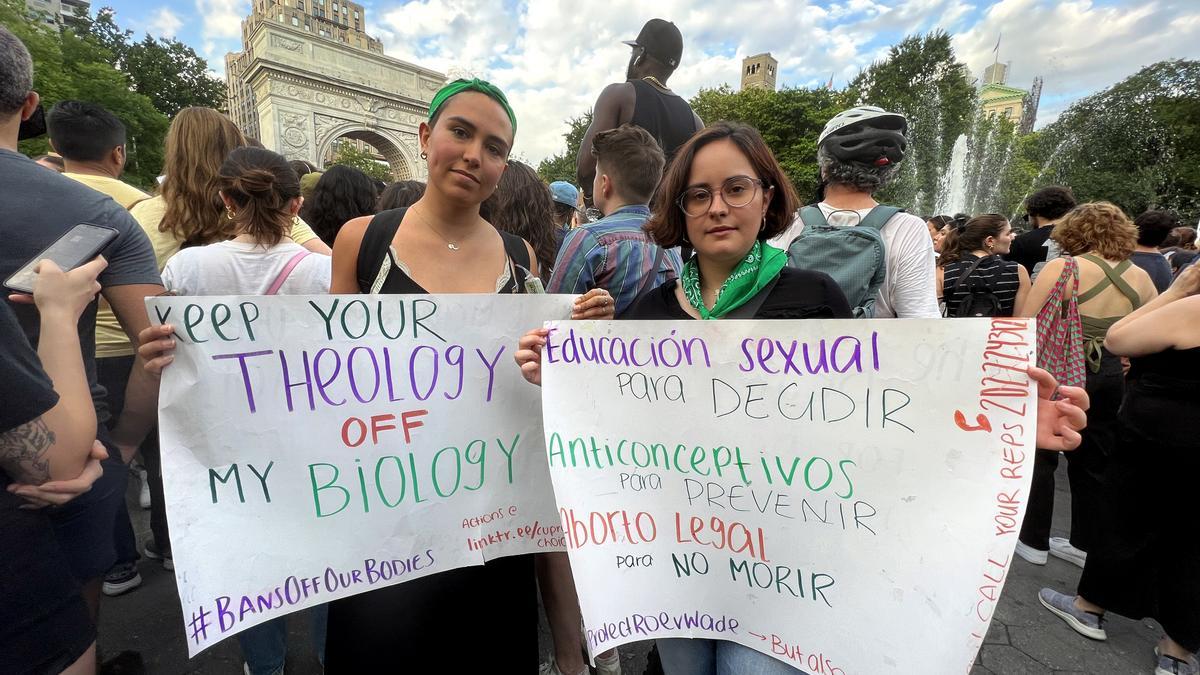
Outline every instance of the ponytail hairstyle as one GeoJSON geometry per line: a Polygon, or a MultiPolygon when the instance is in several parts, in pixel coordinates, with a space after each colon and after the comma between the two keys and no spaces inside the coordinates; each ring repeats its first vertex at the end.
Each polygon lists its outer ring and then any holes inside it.
{"type": "Polygon", "coordinates": [[[290,231],[294,217],[289,207],[292,201],[300,196],[299,177],[284,157],[268,150],[251,147],[241,147],[232,151],[220,167],[217,184],[222,194],[237,206],[229,212],[236,233],[252,235],[259,243],[269,246],[277,245],[290,231]]]}
{"type": "Polygon", "coordinates": [[[939,261],[944,264],[959,261],[965,253],[984,249],[984,242],[989,237],[999,237],[1009,223],[1006,218],[998,214],[985,214],[973,217],[967,220],[965,215],[960,214],[955,220],[942,243],[942,251],[939,261]]]}

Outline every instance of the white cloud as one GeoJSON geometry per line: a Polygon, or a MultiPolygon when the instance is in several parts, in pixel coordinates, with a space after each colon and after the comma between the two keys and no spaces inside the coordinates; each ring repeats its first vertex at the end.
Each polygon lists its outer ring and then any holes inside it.
{"type": "Polygon", "coordinates": [[[1035,76],[1041,75],[1045,81],[1038,123],[1040,127],[1054,120],[1072,101],[1118,82],[1146,65],[1169,58],[1196,57],[1196,45],[1200,40],[1200,6],[1190,1],[1161,1],[1115,6],[1099,6],[1090,0],[1049,3],[1032,0],[1003,0],[988,8],[983,18],[969,29],[955,36],[955,51],[977,77],[994,58],[993,51],[999,31],[1003,31],[999,59],[1011,64],[1007,81],[1014,86],[1027,88],[1035,76]]]}
{"type": "Polygon", "coordinates": [[[169,8],[163,7],[152,15],[148,25],[151,33],[157,37],[174,38],[177,34],[179,29],[183,24],[182,20],[173,12],[169,8]]]}
{"type": "Polygon", "coordinates": [[[244,17],[243,13],[249,14],[249,5],[239,0],[195,0],[195,5],[197,12],[202,18],[201,36],[206,41],[210,41],[231,38],[239,38],[241,34],[241,22],[244,17]]]}

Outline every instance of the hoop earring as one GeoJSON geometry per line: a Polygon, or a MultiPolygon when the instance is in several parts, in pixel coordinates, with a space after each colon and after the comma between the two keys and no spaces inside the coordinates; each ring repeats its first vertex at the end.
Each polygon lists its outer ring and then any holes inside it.
{"type": "Polygon", "coordinates": [[[423,160],[427,160],[428,156],[426,152],[422,151],[419,156],[423,160]]]}
{"type": "Polygon", "coordinates": [[[236,215],[232,208],[227,206],[226,209],[226,218],[229,220],[233,220],[236,215]]]}

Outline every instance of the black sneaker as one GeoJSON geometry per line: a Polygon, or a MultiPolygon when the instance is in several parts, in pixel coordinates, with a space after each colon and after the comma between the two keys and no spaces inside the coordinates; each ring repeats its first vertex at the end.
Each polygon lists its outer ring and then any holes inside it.
{"type": "Polygon", "coordinates": [[[163,552],[152,541],[146,543],[144,547],[144,555],[148,558],[160,561],[164,568],[170,571],[174,571],[173,560],[170,552],[163,552]]]}
{"type": "Polygon", "coordinates": [[[135,562],[118,563],[105,575],[101,591],[108,596],[117,596],[132,590],[136,588],[142,584],[142,578],[139,573],[135,562]]]}

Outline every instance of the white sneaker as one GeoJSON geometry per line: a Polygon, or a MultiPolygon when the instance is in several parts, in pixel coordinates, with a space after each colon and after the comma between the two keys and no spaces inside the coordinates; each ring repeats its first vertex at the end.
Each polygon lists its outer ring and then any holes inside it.
{"type": "Polygon", "coordinates": [[[148,482],[143,478],[141,485],[141,488],[139,496],[139,504],[142,509],[149,509],[151,505],[151,497],[150,488],[148,482]]]}
{"type": "Polygon", "coordinates": [[[1086,561],[1087,553],[1073,546],[1067,538],[1059,537],[1051,537],[1049,541],[1050,550],[1049,554],[1083,568],[1086,561]]]}
{"type": "Polygon", "coordinates": [[[1036,549],[1018,541],[1015,549],[1015,553],[1024,560],[1035,565],[1043,565],[1047,564],[1049,552],[1036,549]]]}
{"type": "MultiPolygon", "coordinates": [[[[552,658],[549,663],[540,664],[539,675],[569,675],[564,673],[558,667],[556,661],[552,658]]],[[[586,675],[590,672],[585,664],[584,670],[580,671],[579,675],[586,675]]]]}

